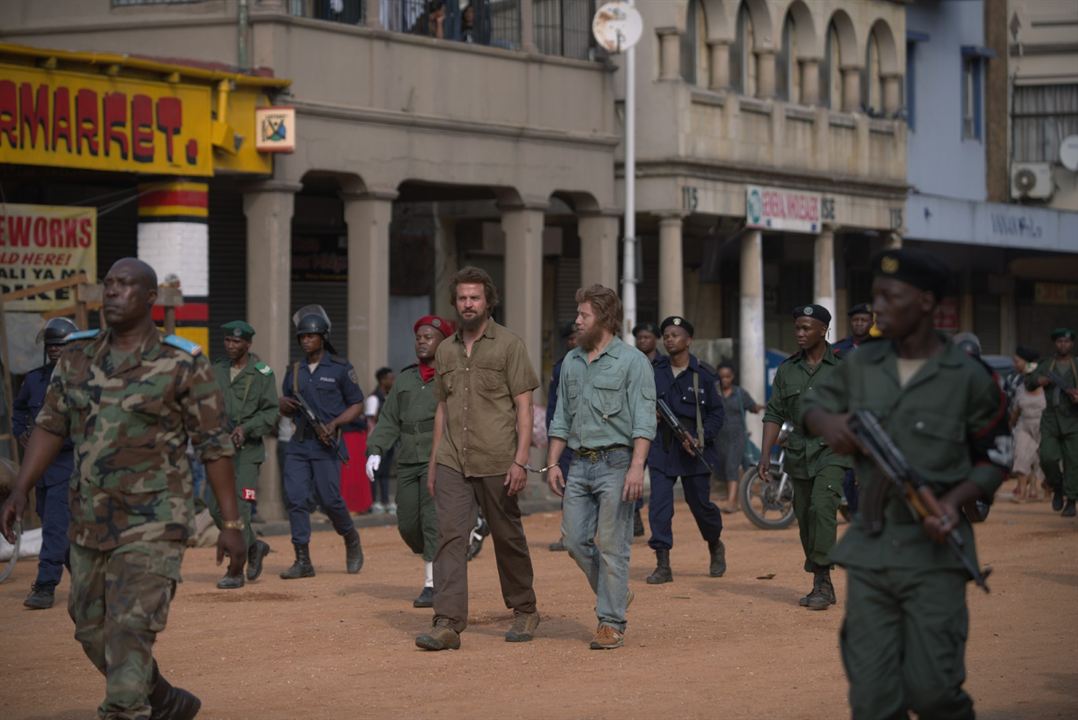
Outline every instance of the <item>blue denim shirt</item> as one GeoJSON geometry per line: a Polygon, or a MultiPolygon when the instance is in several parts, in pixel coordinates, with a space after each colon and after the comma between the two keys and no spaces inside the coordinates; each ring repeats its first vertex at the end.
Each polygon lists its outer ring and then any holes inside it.
{"type": "Polygon", "coordinates": [[[570,449],[595,448],[617,445],[631,446],[636,438],[654,439],[657,426],[655,407],[656,394],[653,367],[645,355],[615,336],[593,362],[588,362],[587,351],[579,347],[570,351],[564,358],[558,385],[556,409],[548,432],[549,436],[566,440],[570,449]]]}

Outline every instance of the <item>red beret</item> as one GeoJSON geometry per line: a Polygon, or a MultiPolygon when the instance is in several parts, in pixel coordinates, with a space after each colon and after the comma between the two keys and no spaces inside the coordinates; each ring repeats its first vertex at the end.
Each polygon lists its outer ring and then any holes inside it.
{"type": "Polygon", "coordinates": [[[451,335],[455,332],[455,325],[450,321],[435,315],[425,315],[416,321],[413,328],[413,332],[417,332],[420,327],[425,325],[429,326],[442,333],[445,338],[451,335]]]}

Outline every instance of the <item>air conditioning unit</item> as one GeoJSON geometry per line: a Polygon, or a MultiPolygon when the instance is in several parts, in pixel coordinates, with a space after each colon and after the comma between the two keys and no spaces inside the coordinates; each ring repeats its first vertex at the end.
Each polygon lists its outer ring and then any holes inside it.
{"type": "Polygon", "coordinates": [[[1012,199],[1047,199],[1052,196],[1054,189],[1051,173],[1051,169],[1049,163],[1014,163],[1011,170],[1011,183],[1012,199]]]}

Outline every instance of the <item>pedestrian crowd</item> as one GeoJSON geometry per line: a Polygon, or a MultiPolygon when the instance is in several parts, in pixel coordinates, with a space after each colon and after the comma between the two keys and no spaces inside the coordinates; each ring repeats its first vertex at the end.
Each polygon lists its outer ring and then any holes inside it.
{"type": "Polygon", "coordinates": [[[733,365],[709,366],[692,353],[695,325],[679,315],[633,328],[635,346],[622,341],[623,308],[616,291],[596,284],[576,291],[576,318],[562,333],[570,349],[554,368],[547,405],[547,456],[541,467],[531,465],[534,392],[540,383],[522,339],[493,319],[500,293],[487,272],[471,266],[459,270],[449,284],[455,319],[425,314],[412,325],[416,362],[403,369],[380,368],[375,392],[365,399],[355,369],[332,345],[330,319],[319,306],[306,306],[292,319],[302,355],[278,376],[250,350],[256,329],[242,319],[225,324],[224,357],[211,365],[195,343],[158,333],[150,313],[159,285],[151,267],[130,257],[114,263],[104,281],[104,330],[80,330],[67,320],[52,320],[44,328],[45,364],[26,377],[15,404],[14,426],[25,457],[0,515],[0,532],[11,542],[33,485],[45,538],[27,608],[49,608],[66,563],[71,577],[69,608],[77,639],[106,682],[101,718],[191,718],[200,710],[199,698],[162,678],[152,651],[173,597],[194,514],[190,452],[205,471],[207,507],[219,531],[216,558],[228,566],[217,587],[232,591],[259,579],[269,545],[253,532],[252,514],[267,437],[282,434],[282,484],[295,558],[280,578],[299,581],[317,573],[310,551],[311,513],[321,509],[342,541],[346,572],[361,573],[364,561],[360,533],[341,495],[341,465],[360,462],[373,485],[377,510],[395,513],[400,536],[423,563],[423,584],[412,604],[433,609],[431,624],[416,635],[415,646],[432,652],[460,648],[469,616],[468,562],[485,536],[492,538],[503,602],[514,614],[504,640],[528,643],[538,634],[541,619],[519,497],[536,474],[562,499],[561,540],[550,549],[567,551],[585,576],[597,621],[589,648],[609,651],[623,646],[635,593],[628,584],[632,537],[645,534],[641,507],[649,480],[647,544],[656,557],[647,585],[675,582],[673,518],[677,483],[709,554],[708,575],[719,581],[728,569],[722,511],[735,512],[747,465],[765,482],[771,475],[771,449],[782,436],[804,562],[813,584],[798,603],[813,612],[838,604],[831,573],[836,563],[848,572],[841,646],[854,718],[925,717],[973,718],[973,699],[963,690],[967,580],[978,579],[974,533],[1005,478],[1016,477],[1015,502],[1038,499],[1043,484],[1063,517],[1074,517],[1078,490],[1078,381],[1072,329],[1055,329],[1051,358],[1019,347],[1011,374],[1001,380],[979,357],[979,348],[949,341],[933,329],[933,313],[949,291],[950,270],[929,252],[890,249],[874,258],[873,301],[850,308],[850,338],[830,344],[831,312],[814,303],[792,310],[797,351],[779,366],[765,406],[737,385],[733,365]],[[343,434],[366,421],[366,458],[351,458],[343,434]],[[764,412],[759,459],[747,439],[746,415],[764,412]],[[710,499],[713,477],[728,490],[724,508],[710,499]],[[883,433],[885,450],[900,461],[886,466],[872,449],[883,433]],[[837,540],[837,515],[846,508],[853,513],[848,531],[837,540]]]}

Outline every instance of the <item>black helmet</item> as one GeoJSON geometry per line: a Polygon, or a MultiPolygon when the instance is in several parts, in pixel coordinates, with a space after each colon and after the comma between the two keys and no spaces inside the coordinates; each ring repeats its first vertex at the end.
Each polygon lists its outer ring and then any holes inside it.
{"type": "Polygon", "coordinates": [[[50,319],[40,334],[39,339],[43,340],[45,346],[62,345],[66,343],[70,335],[79,331],[77,325],[69,319],[64,317],[50,319]]]}
{"type": "Polygon", "coordinates": [[[307,334],[317,334],[325,336],[329,333],[329,324],[323,316],[316,314],[307,314],[302,317],[297,324],[296,329],[296,336],[307,334]]]}

